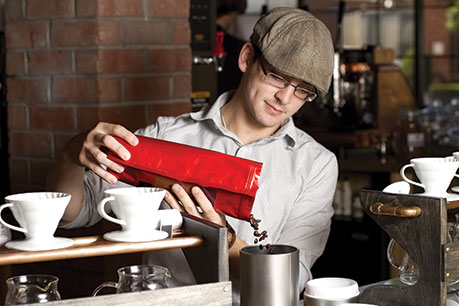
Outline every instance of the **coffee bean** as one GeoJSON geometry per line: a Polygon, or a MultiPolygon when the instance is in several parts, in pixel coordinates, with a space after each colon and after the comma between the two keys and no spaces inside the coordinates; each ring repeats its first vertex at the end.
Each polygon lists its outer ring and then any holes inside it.
{"type": "MultiPolygon", "coordinates": [[[[268,237],[267,230],[263,230],[260,234],[259,229],[259,224],[261,221],[261,219],[256,219],[251,213],[249,220],[249,222],[254,231],[255,240],[254,238],[254,244],[256,244],[264,240],[268,237]]],[[[268,250],[268,253],[272,253],[272,248],[270,244],[268,244],[264,246],[261,243],[259,246],[260,250],[264,250],[262,249],[265,248],[268,250]]]]}

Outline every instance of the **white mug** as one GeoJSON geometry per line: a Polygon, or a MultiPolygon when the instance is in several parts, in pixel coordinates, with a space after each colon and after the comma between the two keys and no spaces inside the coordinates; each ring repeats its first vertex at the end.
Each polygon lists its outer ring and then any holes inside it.
{"type": "Polygon", "coordinates": [[[447,190],[459,166],[459,161],[452,157],[426,157],[422,158],[415,158],[410,160],[410,164],[404,165],[399,172],[403,180],[413,185],[420,187],[424,189],[424,195],[442,197],[447,195],[447,190]],[[406,177],[405,170],[412,166],[420,182],[416,182],[406,177]]]}
{"type": "Polygon", "coordinates": [[[7,203],[0,206],[0,222],[5,226],[13,230],[24,233],[29,244],[34,244],[39,245],[42,243],[46,243],[54,238],[54,234],[69,202],[71,197],[71,194],[56,192],[32,192],[30,193],[25,193],[10,195],[5,198],[7,203]],[[4,208],[10,208],[20,227],[9,224],[2,219],[1,213],[4,208]]]}
{"type": "MultiPolygon", "coordinates": [[[[457,160],[459,161],[459,151],[452,153],[453,157],[457,160]]],[[[459,174],[455,174],[455,176],[459,178],[459,174]]]]}
{"type": "Polygon", "coordinates": [[[325,305],[330,306],[339,306],[345,303],[354,302],[358,301],[360,293],[358,283],[352,279],[336,277],[326,277],[309,280],[306,284],[304,294],[304,306],[321,306],[325,305]]]}
{"type": "Polygon", "coordinates": [[[97,208],[100,215],[108,221],[121,225],[121,231],[122,237],[131,240],[143,241],[148,239],[155,230],[158,223],[157,214],[159,207],[166,193],[165,189],[150,187],[126,187],[124,188],[116,188],[105,190],[106,197],[98,204],[97,208]],[[111,207],[117,218],[112,217],[105,212],[105,205],[109,202],[111,207]]]}

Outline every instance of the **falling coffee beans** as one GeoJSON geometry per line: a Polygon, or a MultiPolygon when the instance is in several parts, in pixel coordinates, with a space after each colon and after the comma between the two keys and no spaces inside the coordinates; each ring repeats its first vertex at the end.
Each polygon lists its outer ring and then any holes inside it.
{"type": "Polygon", "coordinates": [[[251,226],[254,230],[254,236],[255,236],[254,240],[254,244],[256,244],[260,242],[259,247],[261,251],[265,247],[268,251],[268,253],[271,253],[272,249],[270,244],[266,244],[264,247],[261,243],[264,239],[265,240],[268,236],[266,229],[260,232],[259,229],[259,224],[261,221],[261,219],[257,219],[252,215],[254,214],[250,214],[250,216],[249,221],[251,226]]]}

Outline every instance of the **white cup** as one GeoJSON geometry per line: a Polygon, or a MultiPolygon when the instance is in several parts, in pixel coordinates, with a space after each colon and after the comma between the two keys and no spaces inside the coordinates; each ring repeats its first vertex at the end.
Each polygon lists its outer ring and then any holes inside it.
{"type": "Polygon", "coordinates": [[[121,225],[120,239],[142,241],[148,240],[152,233],[156,231],[156,227],[158,223],[157,215],[159,207],[165,195],[165,189],[150,187],[127,187],[125,188],[117,188],[105,190],[106,197],[98,204],[97,208],[100,215],[108,221],[121,225]],[[112,217],[107,214],[105,210],[105,204],[110,202],[111,207],[117,218],[112,217]]]}
{"type": "Polygon", "coordinates": [[[443,197],[447,195],[447,190],[459,166],[459,160],[451,156],[449,157],[433,157],[415,158],[410,160],[410,164],[404,165],[399,172],[403,180],[413,185],[423,188],[425,192],[422,194],[426,195],[439,197],[443,197]],[[419,178],[420,182],[416,182],[406,177],[405,170],[410,167],[413,167],[417,177],[419,178]]]}
{"type": "Polygon", "coordinates": [[[7,203],[0,206],[0,222],[5,226],[13,230],[24,233],[26,237],[25,241],[32,245],[36,245],[45,244],[54,238],[54,234],[57,228],[58,224],[64,213],[66,207],[70,201],[71,195],[66,193],[54,192],[33,192],[31,193],[25,193],[10,195],[5,198],[7,203]],[[1,213],[4,208],[10,208],[14,217],[18,223],[19,227],[10,224],[3,220],[1,213]]]}
{"type": "Polygon", "coordinates": [[[319,278],[308,281],[305,286],[304,297],[304,305],[309,306],[337,306],[347,302],[357,302],[360,293],[357,282],[351,279],[334,277],[327,277],[323,278],[319,278]]]}
{"type": "MultiPolygon", "coordinates": [[[[452,153],[453,157],[458,161],[459,161],[459,151],[452,153]]],[[[455,174],[455,176],[459,178],[459,174],[455,174]]]]}

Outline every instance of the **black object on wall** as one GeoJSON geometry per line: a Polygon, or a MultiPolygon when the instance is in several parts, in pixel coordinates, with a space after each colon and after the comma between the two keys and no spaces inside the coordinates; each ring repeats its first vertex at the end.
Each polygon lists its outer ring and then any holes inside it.
{"type": "Polygon", "coordinates": [[[192,111],[196,111],[207,105],[211,104],[216,99],[217,93],[217,60],[214,54],[214,49],[216,38],[216,2],[205,0],[190,0],[190,18],[189,18],[191,30],[191,45],[193,61],[192,64],[192,90],[191,97],[192,111]]]}
{"type": "Polygon", "coordinates": [[[5,34],[2,32],[0,32],[0,198],[3,202],[3,198],[10,193],[9,171],[8,162],[9,158],[8,149],[7,111],[6,92],[6,85],[5,62],[6,49],[5,46],[5,34]]]}

